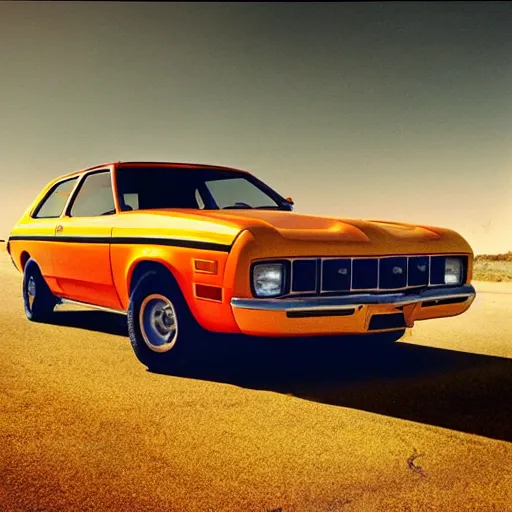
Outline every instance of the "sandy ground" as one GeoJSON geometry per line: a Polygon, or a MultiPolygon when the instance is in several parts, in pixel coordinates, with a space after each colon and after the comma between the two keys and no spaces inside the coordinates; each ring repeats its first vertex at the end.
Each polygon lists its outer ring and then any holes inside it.
{"type": "Polygon", "coordinates": [[[307,345],[292,341],[280,344],[215,336],[211,345],[221,348],[216,356],[210,354],[188,375],[176,376],[151,374],[134,358],[120,317],[96,312],[61,311],[55,325],[33,324],[25,319],[21,304],[20,277],[4,253],[0,255],[0,510],[5,511],[253,511],[427,511],[431,510],[512,511],[512,285],[507,283],[476,283],[479,295],[471,310],[460,317],[419,323],[410,336],[389,349],[376,350],[349,342],[336,349],[331,341],[313,340],[307,345]],[[233,355],[242,344],[246,349],[233,355]]]}

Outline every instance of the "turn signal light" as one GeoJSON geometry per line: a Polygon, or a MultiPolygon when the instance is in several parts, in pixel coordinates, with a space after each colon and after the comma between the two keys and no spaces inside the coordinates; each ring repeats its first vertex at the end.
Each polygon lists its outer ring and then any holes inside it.
{"type": "Polygon", "coordinates": [[[194,268],[196,272],[212,274],[217,274],[218,266],[217,261],[211,260],[204,260],[194,259],[194,268]]]}

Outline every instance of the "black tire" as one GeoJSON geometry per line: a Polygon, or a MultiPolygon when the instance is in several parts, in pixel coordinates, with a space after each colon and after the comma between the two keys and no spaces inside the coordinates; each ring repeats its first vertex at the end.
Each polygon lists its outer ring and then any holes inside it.
{"type": "Polygon", "coordinates": [[[127,315],[128,331],[131,344],[137,358],[143,364],[153,371],[168,373],[176,370],[185,368],[192,364],[199,354],[201,347],[201,339],[206,333],[197,323],[190,310],[176,281],[170,273],[163,271],[149,271],[141,277],[131,293],[127,315]],[[160,309],[165,312],[158,313],[160,309]],[[169,321],[172,316],[174,321],[169,321]],[[174,332],[172,326],[176,327],[174,332]]]}
{"type": "Polygon", "coordinates": [[[45,322],[51,319],[54,308],[57,302],[57,298],[52,293],[42,275],[38,265],[33,259],[29,259],[24,267],[23,286],[22,284],[24,308],[26,316],[30,321],[41,322],[45,322]]]}

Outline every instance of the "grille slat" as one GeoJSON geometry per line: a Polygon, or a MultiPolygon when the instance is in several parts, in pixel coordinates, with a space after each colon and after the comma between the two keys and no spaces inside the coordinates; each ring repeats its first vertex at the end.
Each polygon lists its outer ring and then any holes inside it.
{"type": "Polygon", "coordinates": [[[444,273],[445,257],[440,256],[430,257],[430,278],[429,285],[439,285],[444,284],[444,273]]]}
{"type": "Polygon", "coordinates": [[[317,288],[317,269],[318,259],[298,259],[292,261],[292,267],[291,290],[292,293],[299,293],[316,292],[317,288]]]}
{"type": "Polygon", "coordinates": [[[379,261],[380,268],[379,283],[378,287],[382,289],[396,289],[405,288],[407,285],[407,271],[408,273],[407,257],[393,257],[391,258],[384,258],[379,261]]]}
{"type": "Polygon", "coordinates": [[[379,267],[379,262],[377,258],[363,258],[359,259],[353,259],[352,289],[357,290],[369,290],[378,289],[379,267]]]}
{"type": "Polygon", "coordinates": [[[328,260],[323,260],[322,275],[322,281],[321,285],[322,291],[350,291],[351,285],[351,279],[352,267],[350,259],[330,259],[328,260]]]}
{"type": "Polygon", "coordinates": [[[408,267],[408,286],[424,286],[428,285],[429,281],[429,275],[430,271],[429,264],[429,257],[410,257],[408,267]]]}

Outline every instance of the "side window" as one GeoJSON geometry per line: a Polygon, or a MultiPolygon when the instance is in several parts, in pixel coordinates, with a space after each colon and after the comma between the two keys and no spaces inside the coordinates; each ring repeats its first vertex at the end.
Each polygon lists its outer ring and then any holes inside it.
{"type": "Polygon", "coordinates": [[[127,210],[138,210],[139,208],[139,197],[137,193],[124,193],[122,196],[122,200],[124,203],[122,208],[121,209],[126,211],[127,210]]]}
{"type": "Polygon", "coordinates": [[[115,208],[111,183],[110,171],[105,172],[99,172],[93,173],[85,177],[72,204],[70,212],[70,217],[83,217],[98,216],[115,213],[115,208]]]}
{"type": "Polygon", "coordinates": [[[75,186],[78,180],[78,176],[59,183],[57,184],[43,200],[36,209],[33,215],[34,218],[58,218],[61,214],[69,197],[75,186]]]}

